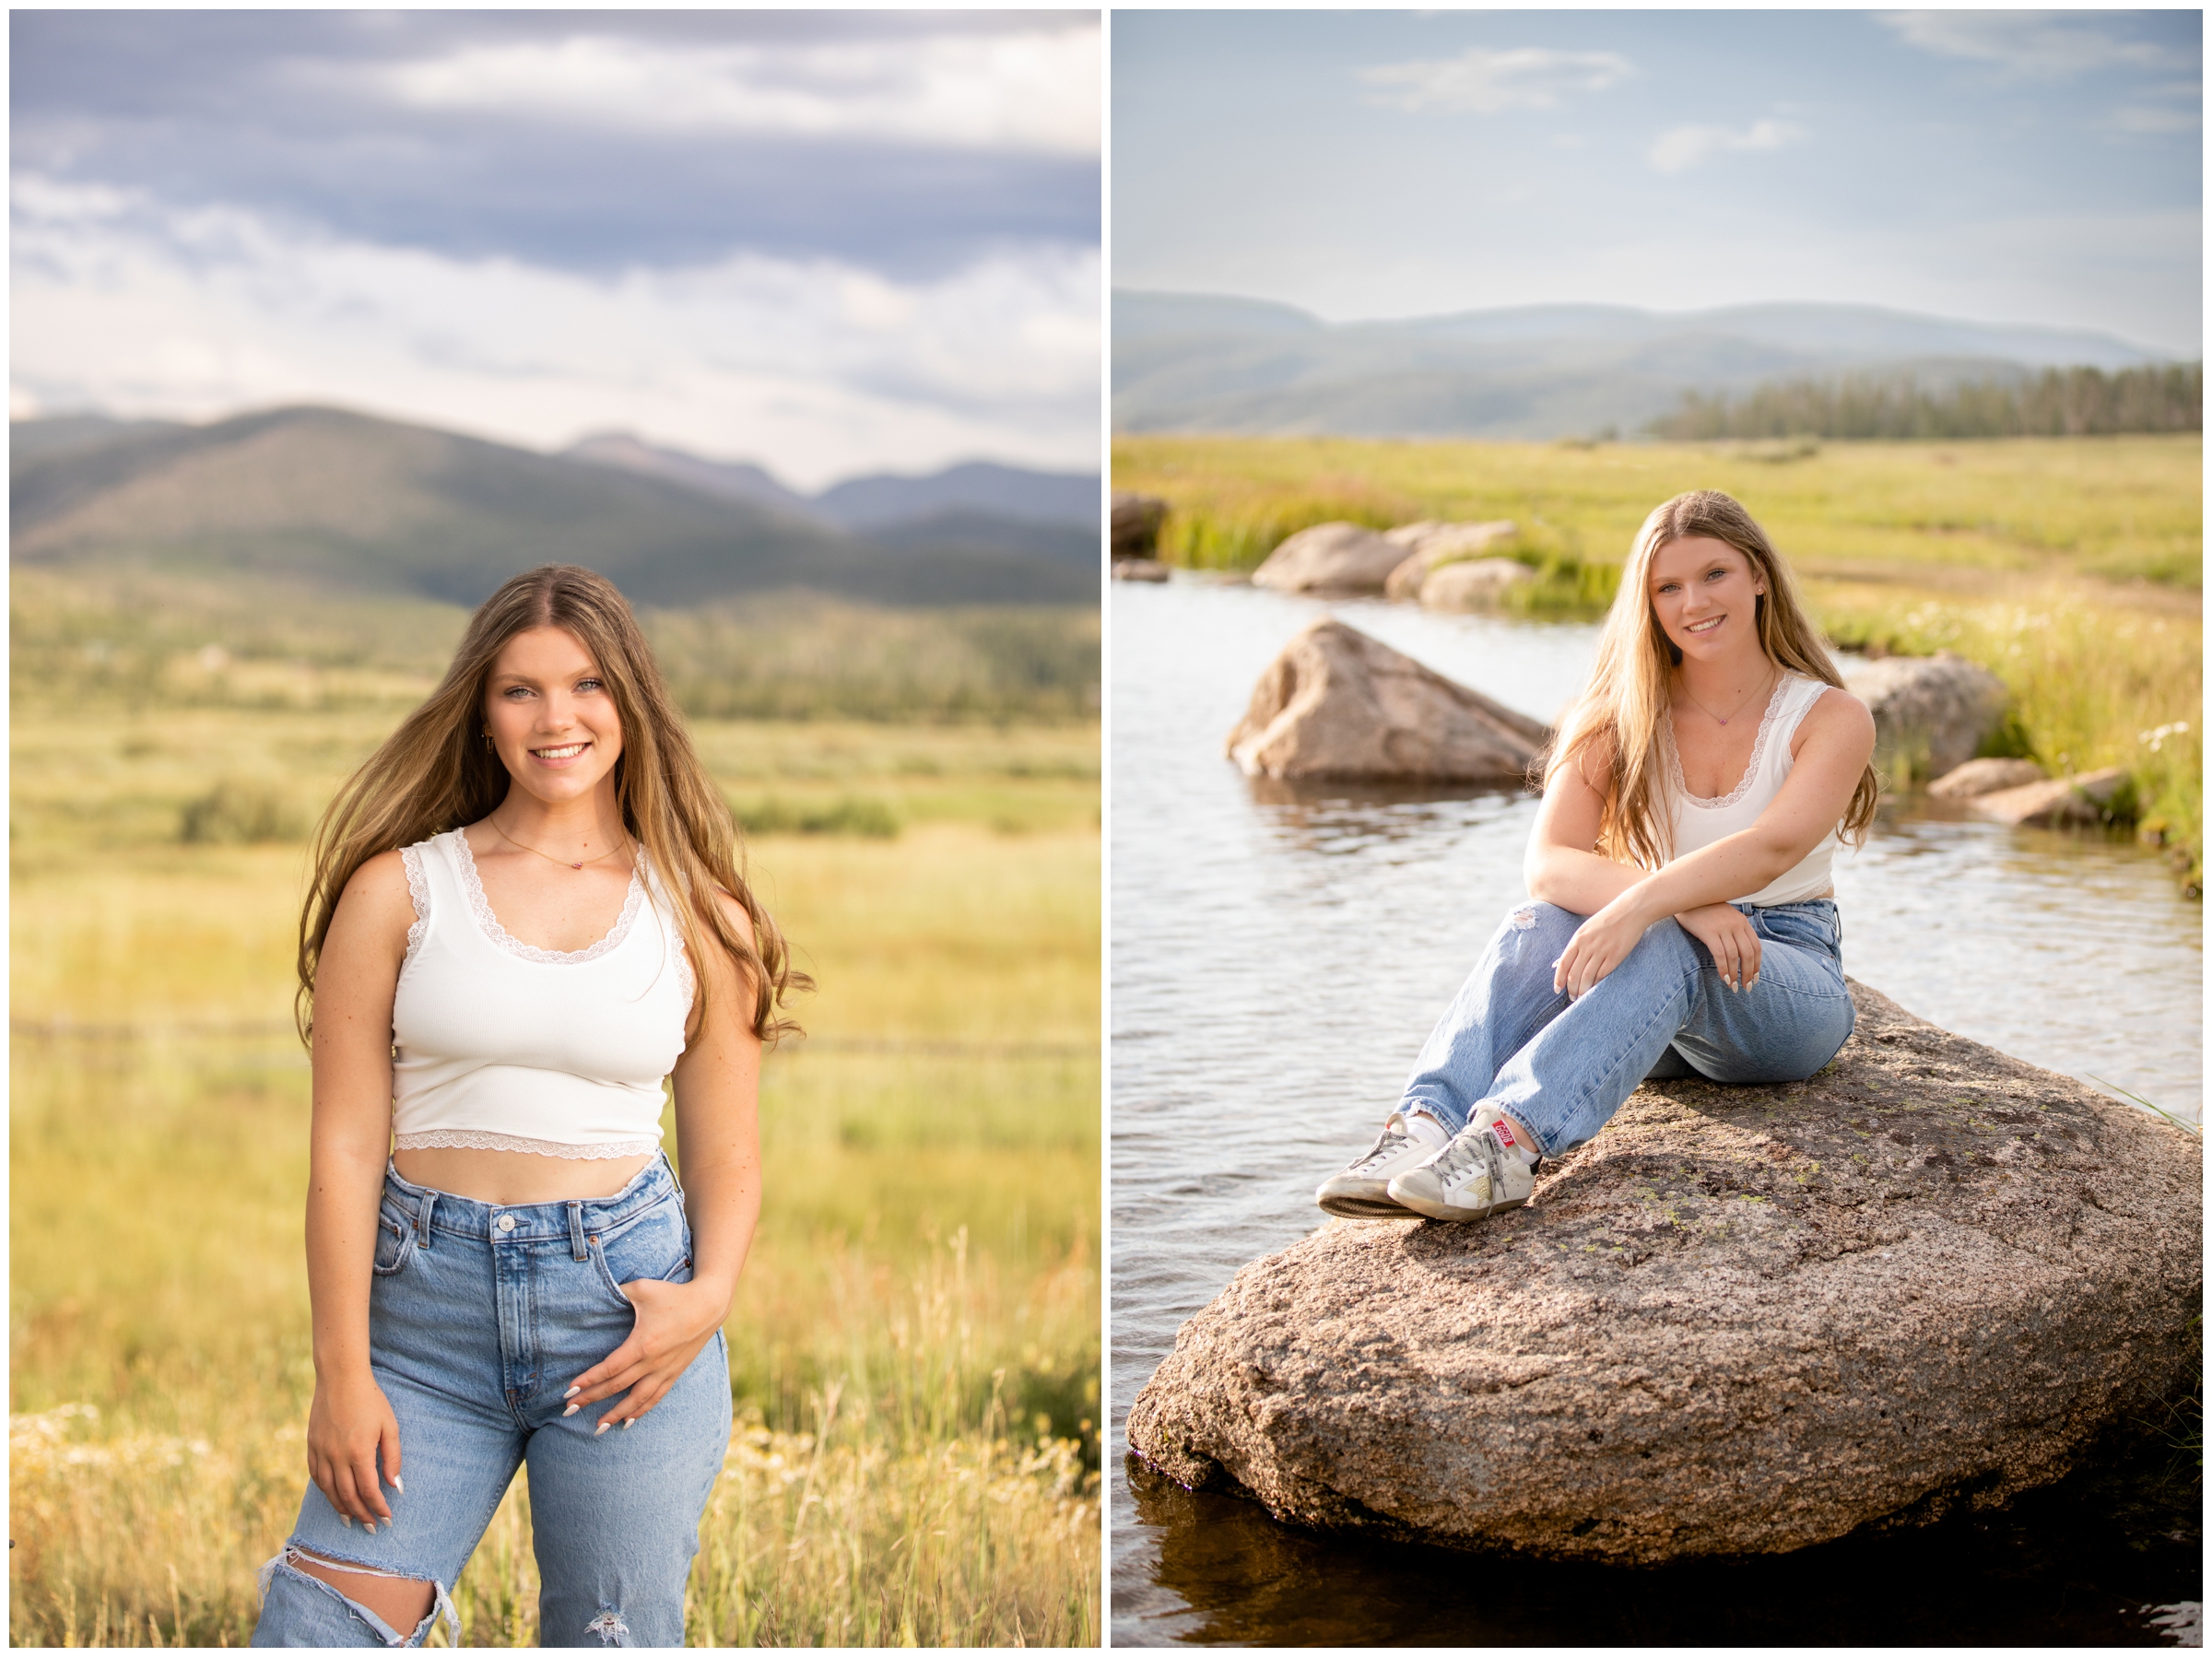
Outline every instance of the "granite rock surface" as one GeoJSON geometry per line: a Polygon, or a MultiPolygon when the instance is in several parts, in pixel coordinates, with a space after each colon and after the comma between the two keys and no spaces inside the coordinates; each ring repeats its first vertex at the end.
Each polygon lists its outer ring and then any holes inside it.
{"type": "Polygon", "coordinates": [[[2102,1429],[2177,1390],[2190,1357],[2185,1325],[2201,1306],[2201,1154],[2192,1135],[2077,1082],[1935,1028],[1854,982],[1859,1025],[1837,1061],[1804,1084],[1758,1087],[1648,1081],[1599,1136],[1543,1169],[1529,1206],[1478,1225],[1338,1220],[1247,1268],[1184,1328],[1127,1417],[1131,1449],[1182,1484],[1242,1489],[1284,1520],[1559,1558],[1627,1564],[1798,1549],[1873,1523],[1924,1522],[1965,1502],[1984,1507],[2063,1475],[2102,1429]]]}

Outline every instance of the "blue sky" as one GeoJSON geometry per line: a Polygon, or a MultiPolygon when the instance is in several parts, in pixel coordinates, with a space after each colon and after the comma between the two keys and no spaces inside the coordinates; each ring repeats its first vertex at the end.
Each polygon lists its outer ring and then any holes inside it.
{"type": "Polygon", "coordinates": [[[1670,311],[1776,300],[1868,303],[1977,321],[2099,328],[2159,349],[2198,355],[2202,330],[2201,12],[1133,12],[1113,16],[1113,279],[1115,286],[1278,299],[1341,322],[1554,301],[1613,302],[1670,311]]]}
{"type": "Polygon", "coordinates": [[[11,15],[12,410],[18,415],[86,407],[197,418],[288,400],[326,400],[547,447],[613,426],[720,457],[758,459],[808,487],[856,472],[981,458],[1091,468],[1099,432],[1100,35],[1096,13],[19,11],[11,15]]]}

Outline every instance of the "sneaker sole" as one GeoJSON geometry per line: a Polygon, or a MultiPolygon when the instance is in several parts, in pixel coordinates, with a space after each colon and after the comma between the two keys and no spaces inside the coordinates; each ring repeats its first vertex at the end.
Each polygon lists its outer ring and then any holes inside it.
{"type": "Polygon", "coordinates": [[[1333,1193],[1317,1197],[1318,1205],[1326,1212],[1342,1217],[1383,1219],[1416,1217],[1413,1210],[1386,1196],[1378,1199],[1348,1194],[1333,1193]]]}
{"type": "Polygon", "coordinates": [[[1528,1199],[1524,1198],[1491,1204],[1479,1208],[1455,1207],[1440,1205],[1430,1205],[1420,1199],[1399,1200],[1402,1211],[1414,1213],[1429,1220],[1450,1223],[1464,1223],[1482,1220],[1524,1205],[1528,1199]]]}

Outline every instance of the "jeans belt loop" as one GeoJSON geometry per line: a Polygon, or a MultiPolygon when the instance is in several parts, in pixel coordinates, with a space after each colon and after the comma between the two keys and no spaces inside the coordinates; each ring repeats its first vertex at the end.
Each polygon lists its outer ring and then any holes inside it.
{"type": "Polygon", "coordinates": [[[416,1211],[415,1227],[418,1247],[427,1250],[430,1248],[430,1221],[438,1193],[432,1190],[425,1190],[420,1196],[416,1211]]]}
{"type": "Polygon", "coordinates": [[[589,1260],[582,1223],[582,1201],[572,1200],[568,1203],[570,1234],[573,1259],[580,1263],[589,1260]]]}

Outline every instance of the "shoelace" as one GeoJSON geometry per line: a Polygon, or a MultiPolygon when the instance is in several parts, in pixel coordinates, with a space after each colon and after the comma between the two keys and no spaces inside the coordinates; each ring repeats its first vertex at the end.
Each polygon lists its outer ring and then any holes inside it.
{"type": "Polygon", "coordinates": [[[1380,1161],[1402,1154],[1408,1146],[1415,1143],[1408,1134],[1401,1131],[1394,1131],[1392,1125],[1386,1124],[1371,1149],[1355,1163],[1351,1172],[1364,1172],[1380,1161]]]}
{"type": "Polygon", "coordinates": [[[1478,1160],[1488,1176],[1492,1192],[1496,1193],[1503,1188],[1501,1159],[1503,1149],[1486,1124],[1482,1130],[1459,1134],[1429,1164],[1448,1188],[1461,1182],[1461,1176],[1471,1171],[1478,1160]]]}

